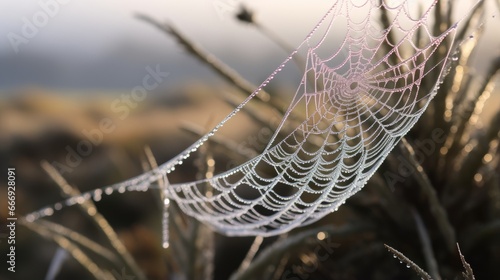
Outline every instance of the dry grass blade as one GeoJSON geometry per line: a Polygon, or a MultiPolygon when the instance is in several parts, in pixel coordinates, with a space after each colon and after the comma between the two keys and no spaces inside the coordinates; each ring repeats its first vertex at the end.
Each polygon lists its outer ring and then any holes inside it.
{"type": "MultiPolygon", "coordinates": [[[[243,109],[243,113],[244,112],[257,124],[265,126],[272,127],[273,125],[274,124],[269,122],[269,116],[266,116],[268,115],[262,113],[262,109],[260,108],[253,108],[250,106],[246,106],[244,111],[243,109]]],[[[222,99],[232,107],[237,107],[241,102],[241,100],[233,95],[225,94],[222,99]]],[[[283,117],[281,116],[277,116],[276,119],[280,119],[283,117]]]]}
{"type": "Polygon", "coordinates": [[[402,262],[406,263],[407,267],[412,269],[423,279],[430,280],[432,279],[430,275],[412,261],[405,256],[400,252],[386,244],[384,244],[384,245],[389,252],[390,252],[402,262]]]}
{"type": "Polygon", "coordinates": [[[478,136],[474,139],[473,139],[476,144],[474,148],[466,155],[461,164],[459,169],[456,174],[449,183],[448,189],[452,189],[452,187],[457,185],[464,184],[468,184],[473,181],[474,176],[482,164],[482,160],[485,155],[489,152],[491,142],[499,137],[500,125],[500,110],[492,119],[489,125],[485,131],[480,132],[478,136]]]}
{"type": "MultiPolygon", "coordinates": [[[[150,147],[149,146],[145,146],[144,148],[144,152],[148,163],[151,168],[151,170],[155,170],[159,167],[150,147]]],[[[163,204],[165,197],[165,187],[167,182],[162,178],[158,178],[159,192],[158,190],[160,199],[159,203],[163,206],[163,204]]],[[[144,170],[147,171],[149,170],[144,170]]]]}
{"type": "Polygon", "coordinates": [[[422,247],[423,252],[425,257],[425,260],[427,264],[427,268],[432,278],[436,280],[441,279],[438,266],[432,247],[428,232],[418,212],[414,209],[412,209],[412,213],[414,217],[422,247]]]}
{"type": "MultiPolygon", "coordinates": [[[[169,208],[170,215],[168,217],[168,222],[172,227],[173,237],[175,233],[175,240],[180,242],[172,242],[170,248],[171,252],[170,256],[175,256],[173,259],[186,277],[186,279],[212,279],[213,272],[214,268],[213,263],[214,254],[213,235],[209,230],[198,221],[191,217],[185,217],[181,212],[177,204],[173,201],[169,208]]],[[[145,152],[151,168],[157,168],[157,162],[150,149],[147,146],[145,152]]],[[[203,171],[200,167],[197,172],[205,175],[208,171],[203,171]]],[[[158,184],[164,184],[162,181],[158,184]]],[[[204,153],[202,156],[206,156],[204,153]]]]}
{"type": "MultiPolygon", "coordinates": [[[[180,210],[177,205],[173,200],[168,210],[170,211],[169,220],[169,225],[172,225],[178,234],[178,237],[182,244],[186,244],[188,241],[186,237],[182,234],[183,230],[180,228],[188,222],[184,218],[184,216],[180,214],[180,210]]],[[[153,154],[149,146],[145,146],[144,151],[149,164],[150,170],[153,170],[159,167],[158,166],[156,159],[153,154]]],[[[162,208],[164,205],[164,201],[165,187],[167,183],[166,181],[167,177],[158,179],[160,198],[159,204],[162,208]]]]}
{"type": "MultiPolygon", "coordinates": [[[[257,87],[244,79],[234,70],[211,54],[202,49],[196,44],[192,42],[182,34],[171,24],[163,24],[146,15],[137,15],[136,17],[139,19],[149,23],[166,33],[176,38],[185,49],[211,68],[232,84],[245,93],[252,93],[257,87]]],[[[265,102],[269,101],[270,95],[262,89],[257,97],[257,98],[265,102]]]]}
{"type": "Polygon", "coordinates": [[[467,280],[475,280],[475,279],[472,268],[471,267],[466,261],[464,256],[462,255],[459,244],[457,242],[457,247],[460,257],[462,264],[465,270],[466,271],[462,273],[463,277],[467,280]]]}
{"type": "MultiPolygon", "coordinates": [[[[383,47],[384,47],[386,51],[385,53],[387,53],[392,49],[391,45],[395,45],[396,41],[393,30],[388,28],[394,24],[394,22],[389,19],[387,8],[383,5],[380,10],[381,12],[380,17],[380,21],[384,29],[388,30],[387,39],[387,40],[383,42],[383,47]]],[[[398,63],[396,56],[392,55],[389,57],[391,65],[397,65],[398,63]]]]}
{"type": "MultiPolygon", "coordinates": [[[[434,116],[434,126],[439,127],[445,127],[446,125],[445,117],[446,105],[446,100],[448,92],[445,88],[447,88],[445,84],[448,81],[449,77],[447,77],[441,82],[445,83],[440,87],[438,94],[434,98],[433,102],[434,116]]],[[[444,15],[448,13],[443,13],[444,7],[444,1],[438,1],[435,5],[434,14],[434,18],[435,22],[433,25],[433,34],[439,34],[449,28],[446,24],[444,15]]],[[[453,43],[450,42],[450,38],[446,38],[441,44],[441,46],[436,50],[439,54],[431,58],[431,65],[438,65],[441,59],[445,58],[447,55],[448,46],[453,43]]],[[[434,84],[429,81],[424,84],[430,85],[434,84]]],[[[429,75],[425,79],[430,79],[429,75]]],[[[428,91],[431,89],[426,89],[424,90],[428,91]]]]}
{"type": "MultiPolygon", "coordinates": [[[[131,270],[139,279],[146,279],[144,274],[126,248],[120,240],[118,236],[107,220],[98,212],[94,203],[90,200],[85,200],[84,202],[77,205],[90,217],[97,227],[107,238],[112,246],[116,251],[119,257],[131,270]]],[[[41,164],[42,167],[64,193],[67,197],[76,197],[81,194],[79,190],[69,185],[59,172],[50,164],[46,161],[42,161],[41,164]]]]}
{"type": "MultiPolygon", "coordinates": [[[[288,55],[294,51],[294,47],[290,45],[277,34],[259,22],[254,15],[253,11],[249,10],[245,5],[241,5],[240,10],[236,16],[236,18],[240,21],[254,26],[286,52],[288,55]]],[[[293,58],[297,59],[296,62],[300,69],[304,69],[306,65],[304,61],[297,56],[293,58]]]]}
{"type": "Polygon", "coordinates": [[[59,224],[44,220],[40,220],[35,222],[49,231],[53,232],[54,234],[58,234],[68,238],[74,242],[101,256],[118,265],[122,264],[118,260],[115,254],[106,248],[86,237],[77,232],[67,228],[59,224]]]}
{"type": "Polygon", "coordinates": [[[467,127],[470,123],[471,118],[478,109],[478,108],[482,107],[490,95],[490,90],[488,90],[488,84],[495,84],[495,77],[499,70],[500,72],[500,57],[498,57],[490,66],[486,75],[486,79],[482,83],[479,89],[473,97],[465,104],[469,104],[463,111],[457,119],[459,120],[453,142],[450,148],[450,153],[451,155],[458,150],[465,131],[467,127]]]}
{"type": "Polygon", "coordinates": [[[259,279],[262,274],[269,265],[279,262],[285,255],[295,251],[305,245],[311,238],[315,238],[319,231],[326,232],[330,238],[335,237],[339,237],[353,234],[357,232],[364,231],[372,227],[366,224],[351,224],[351,225],[335,228],[331,226],[320,227],[304,231],[291,236],[285,239],[276,242],[262,251],[246,270],[242,272],[238,271],[231,276],[230,280],[246,280],[259,279]]]}
{"type": "MultiPolygon", "coordinates": [[[[224,153],[226,151],[229,158],[235,158],[244,157],[245,159],[249,159],[254,157],[258,155],[257,151],[250,147],[246,147],[242,150],[240,144],[227,138],[221,137],[215,135],[208,139],[211,144],[215,144],[215,145],[224,149],[224,153]]],[[[192,123],[185,122],[181,125],[180,129],[186,132],[195,136],[195,137],[199,137],[203,136],[205,131],[202,127],[192,123]]]]}
{"type": "Polygon", "coordinates": [[[482,18],[481,17],[481,13],[483,12],[484,4],[486,1],[482,0],[480,1],[479,1],[477,5],[475,5],[473,9],[468,15],[465,19],[464,23],[462,25],[462,29],[458,32],[457,37],[456,37],[458,41],[462,41],[465,37],[468,31],[469,30],[475,26],[477,27],[477,25],[473,24],[473,20],[482,18]]]}
{"type": "MultiPolygon", "coordinates": [[[[239,20],[247,23],[252,25],[265,36],[275,43],[278,46],[287,54],[295,53],[294,47],[290,46],[279,34],[274,32],[269,28],[257,21],[255,19],[252,12],[245,8],[243,5],[237,17],[239,20]]],[[[300,70],[306,69],[307,64],[304,58],[298,55],[294,55],[292,58],[295,63],[300,70]]],[[[319,78],[317,80],[312,72],[308,72],[307,77],[308,81],[312,84],[316,84],[319,90],[323,90],[323,84],[319,82],[319,78]]]]}
{"type": "MultiPolygon", "coordinates": [[[[186,268],[185,273],[187,279],[212,279],[214,270],[214,252],[215,248],[214,241],[214,233],[204,224],[200,221],[192,217],[189,217],[190,223],[186,234],[188,238],[187,256],[189,261],[186,268]]],[[[207,143],[199,149],[199,156],[195,163],[197,168],[196,179],[208,179],[213,176],[215,169],[215,163],[209,143],[207,143]]],[[[201,191],[208,193],[207,194],[213,191],[208,183],[201,191]]],[[[209,127],[211,121],[209,117],[205,127],[209,127]]],[[[205,133],[209,129],[205,129],[205,133]]]]}
{"type": "Polygon", "coordinates": [[[274,274],[271,280],[277,280],[281,279],[281,277],[284,271],[289,260],[290,256],[289,254],[285,254],[280,261],[278,265],[278,266],[274,272],[274,274]]]}
{"type": "Polygon", "coordinates": [[[448,218],[447,212],[439,200],[437,193],[430,180],[422,167],[415,157],[415,152],[411,145],[403,138],[400,145],[402,151],[413,166],[416,166],[416,170],[413,174],[418,183],[421,188],[422,192],[427,198],[430,205],[430,210],[436,220],[440,230],[442,233],[450,252],[454,251],[453,249],[456,242],[456,233],[448,218]]]}
{"type": "Polygon", "coordinates": [[[53,240],[55,242],[62,248],[69,252],[73,257],[77,261],[96,279],[101,280],[110,280],[114,278],[104,271],[94,262],[76,245],[72,242],[66,238],[58,234],[48,231],[46,228],[35,223],[21,221],[21,224],[30,229],[34,232],[47,239],[53,240]]]}
{"type": "Polygon", "coordinates": [[[263,241],[263,237],[261,236],[256,236],[252,244],[240,266],[237,273],[240,273],[247,269],[253,260],[261,245],[263,241]]]}
{"type": "Polygon", "coordinates": [[[462,242],[462,246],[466,251],[470,250],[479,243],[492,238],[496,237],[500,235],[500,218],[487,224],[476,227],[473,227],[469,230],[464,235],[468,237],[467,239],[462,242]]]}
{"type": "Polygon", "coordinates": [[[53,257],[45,277],[45,280],[55,280],[60,271],[62,266],[64,262],[67,258],[68,256],[68,252],[64,249],[60,247],[59,247],[55,253],[53,257]]]}

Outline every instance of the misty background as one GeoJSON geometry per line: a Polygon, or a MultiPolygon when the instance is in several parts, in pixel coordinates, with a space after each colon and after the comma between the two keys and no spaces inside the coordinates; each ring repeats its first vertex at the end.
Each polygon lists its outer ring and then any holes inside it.
{"type": "MultiPolygon", "coordinates": [[[[65,4],[54,1],[0,1],[1,20],[0,31],[0,89],[5,95],[9,90],[30,87],[46,88],[54,90],[118,90],[129,89],[140,83],[146,66],[160,64],[162,70],[170,72],[169,87],[195,80],[211,83],[219,81],[213,73],[186,52],[173,40],[152,26],[136,18],[137,13],[147,15],[161,21],[169,21],[188,37],[228,64],[253,83],[259,83],[267,77],[288,54],[254,28],[234,19],[234,15],[239,9],[241,3],[256,13],[257,20],[287,41],[293,47],[298,46],[329,7],[332,2],[316,0],[310,1],[291,0],[272,1],[260,0],[239,2],[234,0],[201,1],[197,0],[177,1],[152,0],[146,1],[120,1],[116,0],[100,1],[95,0],[85,1],[72,0],[65,4]],[[19,43],[17,54],[8,34],[21,35],[27,19],[32,23],[43,8],[41,3],[58,3],[58,10],[38,31],[33,38],[28,38],[28,43],[19,43]]],[[[499,24],[493,13],[484,18],[489,41],[480,48],[487,53],[499,52],[499,38],[495,35],[494,26],[499,24]]],[[[477,65],[484,65],[489,56],[477,57],[477,65]]],[[[489,10],[496,12],[495,6],[489,10]]]]}
{"type": "MultiPolygon", "coordinates": [[[[43,27],[39,28],[38,33],[26,43],[19,44],[17,54],[8,37],[9,32],[21,35],[25,17],[33,23],[33,16],[42,9],[38,1],[0,2],[2,21],[0,28],[0,89],[15,89],[28,86],[46,87],[56,89],[130,89],[141,81],[146,66],[160,64],[162,69],[171,73],[171,82],[176,83],[193,79],[213,80],[215,75],[185,52],[176,42],[149,24],[137,19],[134,15],[141,14],[150,16],[160,21],[168,20],[187,36],[227,63],[253,82],[262,81],[282,61],[287,54],[252,27],[234,20],[234,15],[239,9],[240,3],[231,0],[209,1],[162,1],[158,0],[144,1],[78,1],[74,0],[66,4],[60,4],[60,11],[43,27]]],[[[312,28],[331,3],[323,1],[272,1],[258,0],[246,5],[257,13],[258,20],[285,38],[293,46],[298,45],[312,28]]]]}

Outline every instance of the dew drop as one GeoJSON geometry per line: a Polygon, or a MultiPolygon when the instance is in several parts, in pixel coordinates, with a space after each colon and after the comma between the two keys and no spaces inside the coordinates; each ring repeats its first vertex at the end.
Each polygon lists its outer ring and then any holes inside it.
{"type": "Polygon", "coordinates": [[[76,198],[76,202],[79,204],[83,204],[85,202],[85,198],[81,196],[76,198]]]}
{"type": "Polygon", "coordinates": [[[70,199],[65,202],[66,206],[71,206],[75,204],[76,203],[75,198],[72,198],[70,199]]]}
{"type": "Polygon", "coordinates": [[[51,208],[48,208],[44,210],[44,215],[49,216],[51,216],[54,212],[55,211],[51,208]]]}

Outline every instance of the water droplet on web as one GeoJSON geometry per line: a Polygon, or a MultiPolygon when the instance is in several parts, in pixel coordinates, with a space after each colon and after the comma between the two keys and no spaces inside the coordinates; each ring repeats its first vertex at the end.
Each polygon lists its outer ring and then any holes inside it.
{"type": "Polygon", "coordinates": [[[51,216],[54,212],[54,210],[53,209],[49,207],[50,208],[46,208],[44,211],[44,215],[49,216],[51,216]]]}
{"type": "Polygon", "coordinates": [[[452,59],[453,61],[457,61],[458,59],[458,57],[457,56],[453,56],[452,59]]]}

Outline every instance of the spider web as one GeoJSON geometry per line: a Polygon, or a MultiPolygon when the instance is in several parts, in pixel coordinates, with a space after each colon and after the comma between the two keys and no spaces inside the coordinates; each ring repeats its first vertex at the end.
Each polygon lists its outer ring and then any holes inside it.
{"type": "MultiPolygon", "coordinates": [[[[168,184],[164,189],[165,209],[172,198],[186,214],[194,217],[226,235],[276,235],[313,222],[334,211],[350,197],[362,188],[401,138],[408,132],[422,114],[435,94],[446,70],[457,24],[438,34],[432,34],[427,21],[438,1],[432,1],[419,17],[414,18],[409,14],[408,1],[338,0],[302,44],[263,82],[261,86],[211,131],[177,156],[154,170],[124,182],[83,194],[27,215],[28,221],[51,215],[55,210],[118,191],[146,190],[161,178],[168,179],[168,175],[213,135],[281,71],[293,57],[303,50],[306,58],[306,69],[292,101],[275,133],[262,153],[249,161],[208,179],[178,184],[168,184]],[[435,78],[431,86],[422,91],[421,81],[426,76],[435,78]],[[388,27],[383,29],[378,20],[383,10],[388,16],[388,27]],[[440,46],[446,47],[444,59],[437,51],[440,46]],[[332,40],[338,44],[335,48],[328,45],[332,40]],[[285,130],[287,136],[279,137],[285,130]]],[[[164,225],[168,224],[165,211],[164,225]]]]}

